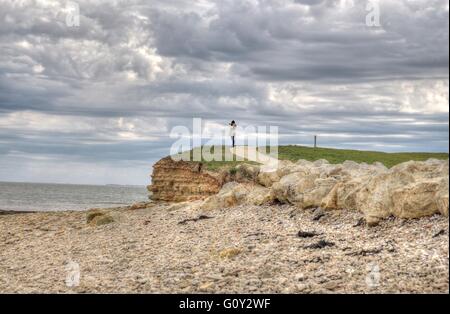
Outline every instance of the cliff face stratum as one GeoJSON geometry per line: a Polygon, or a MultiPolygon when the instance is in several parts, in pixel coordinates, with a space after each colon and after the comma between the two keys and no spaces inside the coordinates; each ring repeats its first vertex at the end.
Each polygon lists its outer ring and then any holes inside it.
{"type": "Polygon", "coordinates": [[[198,200],[218,193],[223,183],[223,179],[221,178],[220,174],[207,171],[202,168],[202,164],[198,162],[175,161],[170,157],[165,157],[157,162],[153,167],[152,182],[148,189],[152,194],[152,199],[155,200],[176,202],[198,200]]]}

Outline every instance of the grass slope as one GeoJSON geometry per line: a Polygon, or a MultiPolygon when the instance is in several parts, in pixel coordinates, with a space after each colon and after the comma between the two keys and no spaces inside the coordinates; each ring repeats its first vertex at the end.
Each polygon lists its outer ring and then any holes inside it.
{"type": "MultiPolygon", "coordinates": [[[[324,148],[316,148],[294,145],[278,146],[278,158],[281,160],[290,160],[294,162],[300,159],[312,161],[320,159],[325,159],[332,163],[341,163],[347,160],[352,160],[359,163],[364,162],[371,164],[375,162],[380,162],[389,168],[397,164],[411,160],[422,161],[432,158],[441,159],[449,159],[449,153],[431,153],[415,152],[393,153],[389,153],[374,151],[348,150],[344,149],[324,148]]],[[[206,160],[202,155],[202,161],[208,169],[213,171],[223,167],[233,167],[242,162],[251,163],[254,162],[231,160],[233,161],[214,161],[206,160]]],[[[223,158],[226,156],[230,159],[232,158],[228,155],[229,147],[221,146],[212,146],[207,148],[212,153],[216,152],[223,158]]],[[[183,153],[183,154],[192,160],[193,150],[183,153]]],[[[263,152],[269,152],[268,147],[262,147],[258,149],[263,152]]],[[[195,148],[198,153],[201,148],[195,148]]]]}
{"type": "Polygon", "coordinates": [[[204,146],[200,147],[197,147],[189,151],[181,153],[183,160],[190,161],[200,161],[198,160],[194,160],[194,153],[201,157],[201,161],[208,171],[215,171],[225,167],[229,168],[233,168],[239,164],[242,163],[258,164],[255,162],[246,160],[244,161],[240,160],[236,160],[236,156],[230,153],[230,146],[204,146]],[[216,160],[211,160],[201,153],[202,150],[208,154],[208,150],[211,155],[214,154],[218,154],[216,160]]]}

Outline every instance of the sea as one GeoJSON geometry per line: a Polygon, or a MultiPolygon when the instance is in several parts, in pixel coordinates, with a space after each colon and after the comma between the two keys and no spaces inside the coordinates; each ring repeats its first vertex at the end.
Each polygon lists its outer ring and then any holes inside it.
{"type": "Polygon", "coordinates": [[[144,201],[148,201],[149,193],[145,186],[100,185],[57,184],[43,183],[30,183],[0,182],[0,211],[46,211],[85,210],[96,207],[104,208],[111,207],[117,207],[125,205],[129,205],[135,202],[144,201]]]}

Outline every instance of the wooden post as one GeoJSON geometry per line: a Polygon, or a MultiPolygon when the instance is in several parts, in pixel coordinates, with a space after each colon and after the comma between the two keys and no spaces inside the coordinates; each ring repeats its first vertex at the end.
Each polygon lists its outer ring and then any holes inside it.
{"type": "Polygon", "coordinates": [[[314,135],[314,148],[318,147],[317,146],[317,135],[314,135]]]}

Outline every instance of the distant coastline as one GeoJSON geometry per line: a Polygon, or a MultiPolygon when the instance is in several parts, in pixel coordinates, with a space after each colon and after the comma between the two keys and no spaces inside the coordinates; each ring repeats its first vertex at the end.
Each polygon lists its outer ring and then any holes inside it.
{"type": "Polygon", "coordinates": [[[123,185],[125,184],[105,184],[104,186],[121,187],[126,187],[139,188],[144,187],[145,189],[145,185],[136,185],[132,184],[134,185],[127,184],[123,185]]]}

